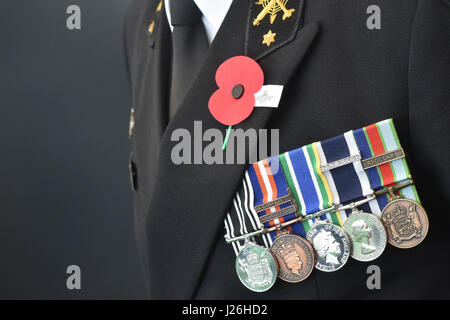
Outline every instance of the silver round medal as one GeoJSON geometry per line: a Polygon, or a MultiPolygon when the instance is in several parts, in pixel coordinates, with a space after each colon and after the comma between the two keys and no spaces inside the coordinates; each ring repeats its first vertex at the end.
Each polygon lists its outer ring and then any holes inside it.
{"type": "Polygon", "coordinates": [[[316,255],[316,261],[315,268],[325,272],[333,272],[343,267],[349,258],[351,251],[351,242],[349,237],[343,229],[330,223],[322,222],[318,222],[312,226],[307,235],[307,240],[313,245],[316,255]]]}
{"type": "Polygon", "coordinates": [[[249,241],[247,241],[243,248],[239,253],[236,258],[235,266],[237,274],[241,282],[249,289],[256,292],[263,292],[269,290],[274,284],[276,280],[278,271],[278,264],[268,249],[265,248],[249,241]]]}
{"type": "Polygon", "coordinates": [[[355,259],[361,261],[372,261],[379,257],[383,252],[386,246],[387,240],[385,229],[382,223],[375,215],[358,211],[356,211],[350,215],[344,223],[343,227],[348,233],[352,241],[352,252],[351,256],[355,259]]]}

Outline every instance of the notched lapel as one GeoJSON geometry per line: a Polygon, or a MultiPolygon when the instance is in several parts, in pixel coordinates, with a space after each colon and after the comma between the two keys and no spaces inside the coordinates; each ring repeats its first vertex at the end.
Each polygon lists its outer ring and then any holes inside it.
{"type": "MultiPolygon", "coordinates": [[[[217,122],[210,114],[208,108],[209,97],[217,88],[215,81],[215,71],[222,62],[233,56],[245,54],[245,37],[249,7],[247,1],[235,0],[232,5],[206,57],[203,65],[184,100],[164,133],[159,154],[158,171],[148,211],[147,230],[149,241],[150,275],[150,292],[152,298],[180,299],[193,298],[200,282],[212,249],[221,233],[222,219],[247,164],[223,165],[216,164],[210,165],[175,165],[171,159],[172,148],[178,143],[171,140],[172,131],[181,128],[186,129],[194,140],[194,121],[201,121],[203,132],[211,128],[225,131],[226,127],[217,122]]],[[[266,84],[286,84],[301,60],[318,31],[318,24],[311,24],[294,33],[293,38],[284,45],[268,53],[258,61],[261,65],[265,74],[266,84]]],[[[273,108],[256,108],[248,119],[233,127],[245,130],[250,128],[257,129],[265,127],[273,108]]],[[[234,268],[234,262],[230,261],[229,268],[234,268]]]]}
{"type": "Polygon", "coordinates": [[[167,123],[168,113],[166,109],[167,104],[170,63],[170,29],[167,20],[164,6],[162,6],[162,2],[156,2],[149,4],[137,25],[139,29],[134,31],[134,35],[135,39],[130,43],[133,64],[133,105],[136,112],[135,116],[136,122],[136,130],[144,132],[139,136],[149,138],[149,134],[152,134],[151,139],[155,139],[159,149],[159,142],[167,123]]]}
{"type": "Polygon", "coordinates": [[[266,55],[258,61],[264,72],[265,84],[273,84],[286,85],[295,71],[297,71],[300,64],[317,35],[319,31],[319,24],[316,22],[311,22],[296,32],[295,38],[290,42],[274,51],[266,55]]]}

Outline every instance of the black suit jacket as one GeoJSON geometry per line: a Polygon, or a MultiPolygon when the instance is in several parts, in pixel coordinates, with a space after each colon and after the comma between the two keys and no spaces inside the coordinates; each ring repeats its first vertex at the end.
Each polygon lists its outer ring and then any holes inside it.
{"type": "Polygon", "coordinates": [[[168,122],[168,98],[171,46],[171,34],[163,8],[157,11],[158,0],[134,0],[125,21],[125,42],[127,62],[131,83],[135,122],[130,159],[135,175],[134,203],[136,232],[150,298],[235,298],[286,298],[290,299],[319,298],[415,298],[450,297],[450,284],[447,267],[450,261],[448,233],[450,228],[449,199],[449,162],[450,6],[447,0],[313,0],[291,0],[287,3],[298,8],[296,14],[302,15],[294,29],[282,31],[286,41],[277,43],[256,58],[255,41],[246,38],[247,31],[254,32],[248,10],[255,0],[235,0],[211,46],[201,68],[173,119],[168,122]],[[368,290],[366,286],[366,264],[352,260],[340,271],[332,273],[315,272],[302,283],[290,284],[280,281],[267,293],[253,293],[240,284],[234,270],[234,252],[224,241],[222,220],[247,165],[174,165],[171,160],[171,149],[177,143],[170,140],[172,131],[182,127],[193,133],[194,121],[202,121],[203,130],[213,128],[226,129],[212,117],[207,107],[208,99],[217,88],[214,79],[216,69],[226,58],[247,53],[258,61],[264,71],[266,84],[286,85],[279,108],[256,108],[250,117],[234,128],[280,128],[280,153],[391,117],[395,122],[402,144],[406,150],[422,201],[429,214],[430,228],[428,237],[420,246],[405,251],[389,246],[382,257],[372,263],[381,266],[382,290],[368,290]],[[381,8],[381,30],[370,30],[366,27],[367,7],[374,4],[381,8]],[[153,20],[156,24],[151,35],[147,28],[153,20]]]}

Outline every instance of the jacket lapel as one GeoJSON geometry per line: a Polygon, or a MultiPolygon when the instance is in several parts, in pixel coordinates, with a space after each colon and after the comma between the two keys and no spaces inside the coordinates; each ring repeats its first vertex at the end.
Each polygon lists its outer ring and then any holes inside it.
{"type": "Polygon", "coordinates": [[[146,42],[147,48],[144,49],[149,53],[145,53],[145,64],[141,70],[137,70],[137,74],[143,73],[142,87],[139,93],[143,96],[137,97],[142,101],[148,101],[148,105],[155,107],[151,108],[144,105],[143,111],[148,111],[147,118],[143,119],[142,123],[146,126],[151,123],[152,132],[159,141],[162,136],[168,120],[168,112],[166,108],[169,94],[168,89],[170,71],[171,49],[171,42],[170,29],[166,17],[165,8],[163,8],[153,14],[149,25],[154,24],[153,33],[147,32],[148,41],[146,42]]]}
{"type": "MultiPolygon", "coordinates": [[[[225,132],[226,128],[215,120],[210,114],[207,106],[210,95],[217,89],[215,82],[215,71],[222,62],[233,56],[245,54],[246,23],[249,11],[248,3],[244,1],[234,1],[205,59],[204,64],[188,93],[162,137],[158,163],[158,171],[149,207],[147,222],[147,232],[149,240],[150,274],[150,290],[151,298],[173,298],[186,299],[194,296],[211,249],[219,234],[219,229],[228,204],[247,165],[174,165],[171,159],[172,148],[178,143],[171,141],[171,134],[175,129],[186,128],[195,140],[194,121],[201,121],[203,131],[212,128],[219,129],[225,132]]],[[[291,41],[264,56],[259,62],[265,74],[265,84],[287,84],[292,74],[296,69],[318,31],[318,25],[314,23],[302,28],[291,41]],[[288,65],[278,62],[291,61],[288,65]]],[[[264,128],[273,108],[257,108],[247,120],[234,127],[245,130],[264,128]]],[[[230,268],[234,267],[231,260],[230,268]]]]}

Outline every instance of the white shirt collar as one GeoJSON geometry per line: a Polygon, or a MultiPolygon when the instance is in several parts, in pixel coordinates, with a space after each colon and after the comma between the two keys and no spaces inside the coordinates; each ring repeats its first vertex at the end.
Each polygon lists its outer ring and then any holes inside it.
{"type": "MultiPolygon", "coordinates": [[[[211,43],[218,31],[230,7],[233,0],[185,0],[188,1],[194,1],[202,13],[203,15],[202,19],[208,38],[209,42],[211,43]]],[[[173,30],[173,26],[171,24],[170,11],[170,7],[169,0],[164,0],[165,4],[166,12],[169,23],[171,30],[173,30]]]]}

